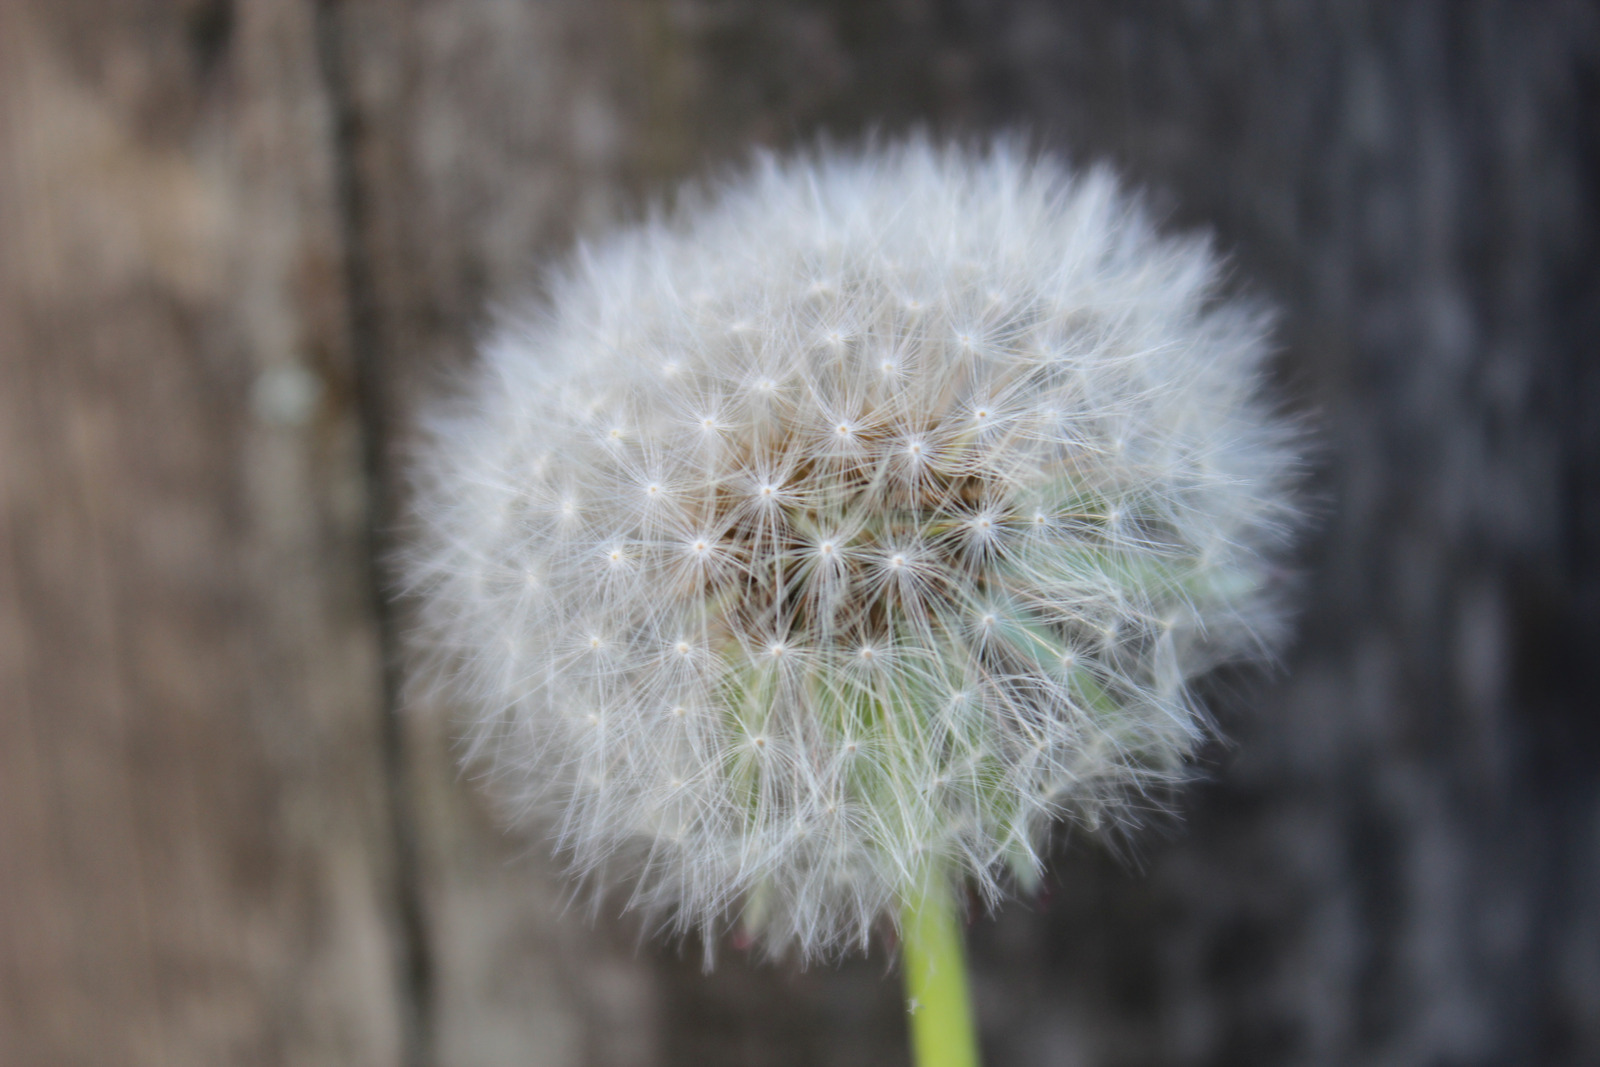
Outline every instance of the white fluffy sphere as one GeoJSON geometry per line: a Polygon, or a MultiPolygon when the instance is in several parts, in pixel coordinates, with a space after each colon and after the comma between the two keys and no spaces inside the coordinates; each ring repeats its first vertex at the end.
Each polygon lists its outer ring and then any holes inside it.
{"type": "Polygon", "coordinates": [[[713,933],[734,917],[770,947],[814,955],[856,944],[930,878],[965,878],[992,899],[1004,877],[1032,881],[1052,822],[1071,817],[1092,828],[1180,772],[1205,730],[1188,682],[1220,659],[1261,652],[1273,630],[1265,554],[1289,521],[1290,434],[1257,397],[1264,342],[1260,316],[1218,297],[1218,263],[1203,241],[1163,238],[1105,172],[1076,174],[1003,143],[979,153],[916,141],[889,149],[766,161],[698,203],[580,251],[537,318],[500,330],[452,412],[435,419],[421,460],[414,513],[422,530],[408,573],[424,604],[425,633],[446,655],[458,694],[475,710],[474,747],[525,814],[550,820],[576,873],[632,886],[632,903],[678,929],[713,933]]]}

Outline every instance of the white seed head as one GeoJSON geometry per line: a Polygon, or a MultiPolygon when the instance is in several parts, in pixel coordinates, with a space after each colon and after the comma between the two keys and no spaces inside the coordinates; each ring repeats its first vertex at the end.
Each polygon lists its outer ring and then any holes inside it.
{"type": "Polygon", "coordinates": [[[1277,634],[1268,557],[1291,525],[1292,434],[1258,397],[1262,317],[1219,295],[1217,262],[1202,240],[1163,238],[1105,172],[1074,173],[1002,143],[979,154],[918,141],[887,149],[764,162],[715,197],[594,245],[558,280],[549,310],[492,340],[456,409],[433,420],[416,491],[417,548],[408,565],[430,639],[475,718],[473,757],[487,759],[516,809],[548,819],[574,872],[597,885],[629,884],[632,903],[677,930],[714,934],[740,918],[767,947],[815,957],[857,945],[934,871],[964,878],[994,901],[1006,882],[1032,884],[1053,823],[1116,826],[1182,771],[1206,727],[1189,683],[1220,660],[1263,654],[1277,634]]]}

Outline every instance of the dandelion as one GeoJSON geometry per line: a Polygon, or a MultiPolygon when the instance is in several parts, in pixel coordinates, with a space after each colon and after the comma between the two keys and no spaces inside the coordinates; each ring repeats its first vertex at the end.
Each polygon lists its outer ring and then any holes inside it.
{"type": "MultiPolygon", "coordinates": [[[[966,886],[992,905],[1008,886],[1034,886],[1052,826],[1117,827],[1178,779],[1207,728],[1190,682],[1221,661],[1262,655],[1278,633],[1267,560],[1294,517],[1289,498],[1292,435],[1259,398],[1263,318],[1219,296],[1217,262],[1202,240],[1163,237],[1106,172],[1075,173],[1001,142],[980,153],[914,141],[892,148],[761,161],[751,172],[675,213],[581,250],[538,315],[500,330],[452,412],[436,417],[420,464],[415,512],[421,531],[408,571],[458,694],[475,712],[471,757],[487,760],[512,804],[551,825],[574,874],[599,887],[626,885],[630,905],[707,945],[735,921],[767,950],[812,958],[867,946],[875,928],[900,929],[917,1020],[960,993],[954,893],[966,886]]],[[[927,1025],[962,1027],[960,1004],[927,1025]]]]}

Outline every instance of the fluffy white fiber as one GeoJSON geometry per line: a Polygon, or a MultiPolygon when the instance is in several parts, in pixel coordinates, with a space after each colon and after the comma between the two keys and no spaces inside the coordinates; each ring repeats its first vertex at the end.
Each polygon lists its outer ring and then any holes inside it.
{"type": "Polygon", "coordinates": [[[1289,521],[1290,434],[1257,397],[1264,342],[1260,316],[1218,297],[1218,263],[1202,240],[1162,238],[1106,172],[1076,173],[1003,142],[980,153],[916,141],[896,147],[768,160],[675,214],[581,249],[535,316],[498,332],[452,410],[435,418],[420,461],[415,515],[421,529],[408,574],[424,605],[425,636],[448,662],[456,694],[475,711],[472,748],[525,816],[549,821],[574,872],[601,886],[626,884],[633,904],[675,930],[713,935],[736,919],[769,948],[816,956],[859,945],[930,879],[964,879],[993,901],[1006,881],[1034,881],[1053,821],[1124,822],[1155,787],[1179,778],[1206,725],[1187,685],[1219,660],[1264,652],[1274,632],[1265,555],[1289,521]]]}

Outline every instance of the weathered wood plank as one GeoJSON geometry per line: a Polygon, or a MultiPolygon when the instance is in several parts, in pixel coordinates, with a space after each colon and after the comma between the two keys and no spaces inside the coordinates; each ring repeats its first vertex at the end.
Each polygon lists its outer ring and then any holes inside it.
{"type": "Polygon", "coordinates": [[[401,1056],[389,823],[380,764],[377,652],[365,556],[365,498],[342,293],[342,226],[333,197],[328,113],[315,59],[312,8],[292,0],[243,4],[9,3],[0,8],[0,805],[0,1063],[37,1065],[396,1064],[401,1056]]]}

